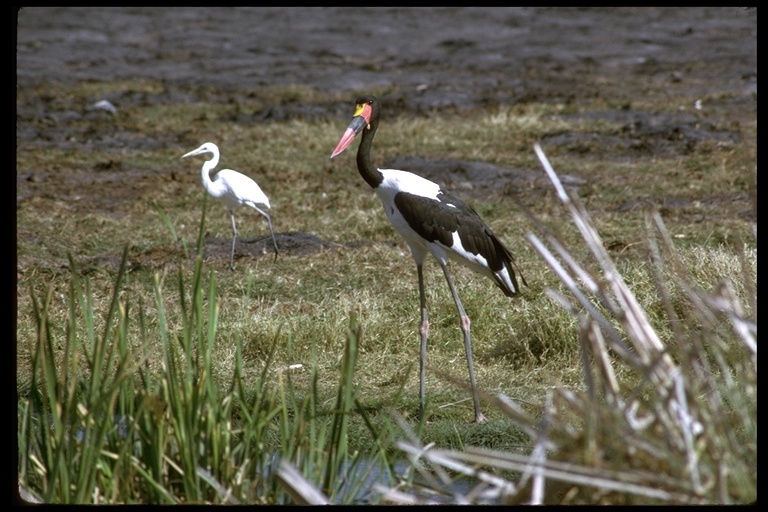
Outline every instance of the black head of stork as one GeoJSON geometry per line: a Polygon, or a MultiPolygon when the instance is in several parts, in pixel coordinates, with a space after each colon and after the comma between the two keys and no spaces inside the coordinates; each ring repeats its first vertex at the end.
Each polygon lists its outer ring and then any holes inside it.
{"type": "Polygon", "coordinates": [[[426,401],[425,369],[426,365],[426,349],[429,327],[424,287],[423,267],[427,254],[432,254],[442,268],[460,317],[474,403],[475,421],[479,423],[486,420],[480,408],[473,365],[470,332],[470,320],[464,309],[448,270],[447,261],[452,260],[492,279],[506,296],[512,297],[520,292],[516,273],[520,274],[521,283],[527,284],[519,270],[510,251],[472,208],[456,197],[443,190],[438,184],[412,173],[400,170],[375,168],[370,161],[371,144],[378,127],[380,112],[380,101],[374,96],[364,96],[357,99],[352,120],[330,157],[335,158],[348,147],[358,134],[362,133],[357,155],[358,170],[364,180],[375,190],[391,223],[408,244],[417,268],[421,313],[420,382],[420,416],[424,414],[426,401]]]}

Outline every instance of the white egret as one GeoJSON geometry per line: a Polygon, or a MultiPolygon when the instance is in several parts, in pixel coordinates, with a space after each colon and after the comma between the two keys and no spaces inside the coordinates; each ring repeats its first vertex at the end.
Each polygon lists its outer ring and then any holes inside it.
{"type": "Polygon", "coordinates": [[[228,209],[231,220],[233,234],[230,263],[230,269],[234,269],[234,257],[237,232],[234,211],[239,206],[249,206],[265,217],[268,223],[275,251],[275,259],[279,253],[270,217],[265,210],[270,208],[270,203],[268,198],[254,180],[249,177],[231,169],[224,169],[217,172],[215,177],[211,180],[210,173],[217,165],[221,154],[216,144],[210,142],[206,142],[198,148],[185,154],[181,158],[209,153],[213,156],[203,164],[201,176],[203,186],[210,195],[222,201],[228,209]]]}

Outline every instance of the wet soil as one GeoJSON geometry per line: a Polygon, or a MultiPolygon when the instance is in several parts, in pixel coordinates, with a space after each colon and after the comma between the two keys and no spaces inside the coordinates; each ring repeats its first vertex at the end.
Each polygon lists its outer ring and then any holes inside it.
{"type": "MultiPolygon", "coordinates": [[[[624,128],[611,137],[563,133],[544,140],[547,145],[566,145],[578,153],[605,143],[616,149],[607,157],[619,160],[642,157],[685,155],[700,143],[738,141],[743,135],[737,126],[755,122],[757,89],[756,68],[757,9],[727,8],[229,8],[81,8],[47,7],[21,9],[17,26],[17,89],[40,89],[44,84],[144,80],[164,84],[157,94],[122,91],[95,98],[119,107],[205,100],[237,103],[264,88],[300,86],[349,97],[345,102],[275,101],[254,112],[239,113],[233,121],[255,123],[299,117],[337,120],[349,117],[349,104],[357,93],[371,88],[392,90],[384,99],[388,116],[446,114],[528,102],[555,102],[571,105],[601,97],[616,103],[614,110],[581,114],[621,124],[624,128]],[[670,115],[639,107],[667,94],[705,98],[705,107],[716,101],[721,118],[704,120],[694,105],[670,115]]],[[[17,143],[46,149],[63,148],[89,152],[121,147],[132,150],[156,150],[169,142],[120,132],[102,136],[72,132],[68,119],[92,116],[95,123],[110,113],[91,104],[63,103],[44,95],[26,94],[17,104],[17,143]]],[[[78,191],[78,208],[108,208],[134,199],[143,190],[127,183],[152,182],[135,180],[116,162],[107,162],[75,185],[50,179],[48,169],[17,169],[17,204],[39,195],[66,197],[78,191]]],[[[427,161],[406,155],[385,165],[417,171],[469,197],[499,191],[522,180],[534,180],[530,170],[499,168],[477,162],[427,161]]],[[[290,253],[331,246],[329,242],[301,233],[277,233],[279,245],[290,253]]],[[[754,214],[748,194],[723,194],[723,200],[738,207],[726,209],[738,216],[754,214]]],[[[269,237],[239,243],[238,253],[261,255],[271,252],[269,237]]],[[[206,240],[206,249],[228,259],[231,239],[206,240]]]]}

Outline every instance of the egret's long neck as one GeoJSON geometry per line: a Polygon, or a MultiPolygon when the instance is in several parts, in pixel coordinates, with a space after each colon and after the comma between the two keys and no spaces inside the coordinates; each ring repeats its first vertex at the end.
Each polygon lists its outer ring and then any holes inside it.
{"type": "Polygon", "coordinates": [[[372,165],[370,158],[370,150],[378,125],[378,120],[375,115],[369,125],[364,128],[357,154],[357,164],[359,172],[363,179],[374,189],[378,187],[383,180],[383,176],[381,172],[372,165]]]}
{"type": "Polygon", "coordinates": [[[217,166],[219,159],[218,155],[214,154],[212,158],[204,163],[202,167],[201,176],[202,181],[203,185],[207,190],[211,190],[213,183],[210,176],[210,172],[217,166]]]}

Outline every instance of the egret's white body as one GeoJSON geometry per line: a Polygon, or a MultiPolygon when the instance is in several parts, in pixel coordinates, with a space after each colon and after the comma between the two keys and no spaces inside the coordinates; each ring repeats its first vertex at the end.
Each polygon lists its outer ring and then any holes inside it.
{"type": "MultiPolygon", "coordinates": [[[[458,198],[444,191],[438,184],[412,173],[400,170],[375,168],[370,161],[370,148],[379,123],[380,107],[377,97],[370,96],[357,99],[355,113],[351,122],[332,154],[331,159],[345,150],[359,133],[363,133],[357,154],[357,164],[360,175],[372,187],[379,198],[390,221],[407,243],[417,267],[421,313],[420,336],[420,415],[425,411],[425,381],[426,349],[429,327],[423,278],[423,266],[428,254],[432,254],[442,268],[460,317],[473,396],[476,423],[486,419],[480,409],[473,364],[470,335],[470,320],[464,309],[448,270],[447,261],[452,260],[494,280],[504,294],[511,297],[520,292],[515,273],[517,268],[511,253],[473,209],[458,198]]],[[[521,273],[520,278],[525,283],[521,273]]]]}
{"type": "Polygon", "coordinates": [[[198,148],[182,156],[182,158],[209,153],[213,156],[203,164],[201,174],[202,183],[207,192],[213,197],[218,199],[224,203],[228,209],[232,225],[233,235],[230,264],[230,268],[234,270],[234,256],[237,233],[234,211],[239,206],[249,206],[265,217],[268,223],[275,251],[275,257],[277,257],[278,251],[270,216],[264,211],[270,208],[270,203],[268,198],[254,180],[243,174],[230,169],[225,169],[218,171],[212,180],[209,173],[218,165],[220,154],[218,147],[214,143],[206,142],[198,148]]]}

